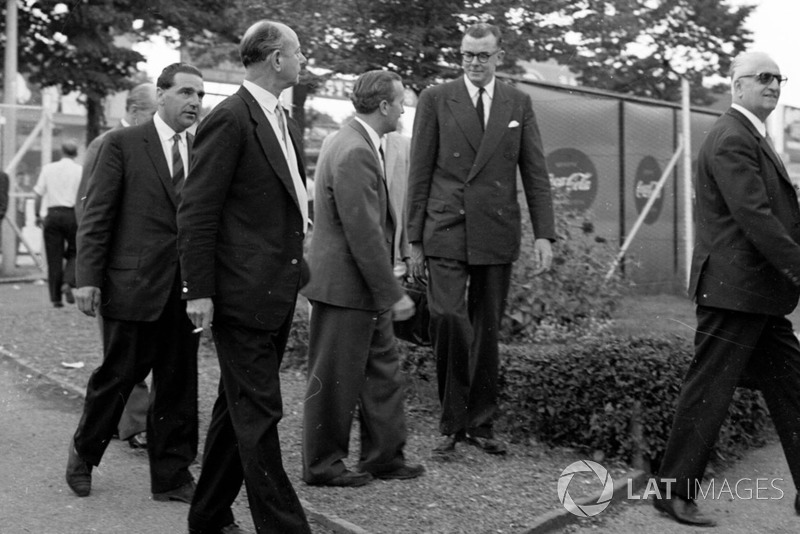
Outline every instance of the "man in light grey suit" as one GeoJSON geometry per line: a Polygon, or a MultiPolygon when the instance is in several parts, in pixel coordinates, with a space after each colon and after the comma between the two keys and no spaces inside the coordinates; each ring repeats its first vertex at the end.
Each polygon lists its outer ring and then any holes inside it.
{"type": "Polygon", "coordinates": [[[504,454],[506,446],[493,436],[492,422],[497,408],[498,376],[498,333],[510,282],[512,263],[519,257],[521,229],[520,207],[517,198],[517,175],[519,171],[535,235],[534,252],[536,275],[549,269],[552,259],[550,240],[556,238],[549,180],[539,132],[529,95],[495,79],[495,71],[504,54],[499,28],[482,22],[467,29],[461,45],[464,77],[423,91],[420,96],[413,130],[408,199],[408,232],[411,245],[412,274],[417,277],[429,276],[428,297],[442,415],[439,428],[444,437],[433,452],[446,457],[454,452],[458,441],[466,440],[491,454],[504,454]]]}
{"type": "Polygon", "coordinates": [[[421,476],[424,467],[405,463],[403,452],[406,438],[403,389],[391,321],[407,319],[414,313],[414,305],[393,274],[395,216],[389,201],[379,137],[395,129],[403,108],[403,86],[399,75],[386,71],[371,71],[359,76],[351,98],[357,111],[356,118],[337,133],[321,155],[315,187],[315,228],[309,251],[310,283],[302,292],[313,304],[310,326],[308,380],[303,427],[303,479],[310,485],[341,486],[362,486],[375,477],[383,479],[407,479],[421,476]],[[357,471],[348,470],[344,462],[348,455],[349,434],[356,405],[360,408],[361,452],[357,471]]]}

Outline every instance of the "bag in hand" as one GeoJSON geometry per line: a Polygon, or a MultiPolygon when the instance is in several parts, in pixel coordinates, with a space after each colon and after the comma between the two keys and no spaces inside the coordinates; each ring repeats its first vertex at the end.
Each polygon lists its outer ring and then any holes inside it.
{"type": "Polygon", "coordinates": [[[394,321],[394,334],[398,338],[417,345],[423,346],[427,346],[431,345],[429,330],[430,320],[430,315],[427,304],[427,288],[425,284],[412,277],[404,277],[401,281],[405,290],[414,303],[415,307],[415,312],[413,316],[403,321],[394,321]]]}

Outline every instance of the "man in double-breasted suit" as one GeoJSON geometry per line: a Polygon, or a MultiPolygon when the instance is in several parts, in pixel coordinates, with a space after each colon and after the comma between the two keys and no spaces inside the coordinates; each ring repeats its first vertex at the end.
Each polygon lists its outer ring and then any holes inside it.
{"type": "Polygon", "coordinates": [[[431,316],[431,334],[437,361],[439,396],[442,406],[440,430],[444,437],[434,450],[436,456],[454,453],[458,441],[467,440],[489,453],[503,454],[507,447],[493,435],[492,424],[497,405],[498,333],[510,282],[511,264],[519,256],[521,231],[520,208],[517,198],[517,174],[519,170],[535,234],[534,248],[537,274],[548,269],[552,261],[551,242],[555,236],[550,186],[539,132],[529,96],[497,80],[494,73],[504,54],[499,29],[493,25],[480,23],[467,28],[461,47],[464,77],[421,92],[413,129],[408,199],[408,234],[411,245],[412,274],[424,278],[427,263],[429,309],[431,316]]]}
{"type": "Polygon", "coordinates": [[[291,326],[298,289],[307,281],[307,268],[303,260],[303,240],[309,221],[300,132],[284,113],[278,98],[283,90],[296,84],[305,59],[295,32],[284,24],[260,20],[246,31],[240,43],[240,55],[246,71],[242,87],[212,110],[198,128],[192,165],[178,214],[179,245],[187,312],[197,328],[212,328],[222,377],[207,436],[202,470],[188,519],[190,533],[236,533],[231,508],[244,480],[254,525],[259,533],[310,533],[303,509],[283,468],[277,425],[283,414],[278,373],[291,326]]]}
{"type": "Polygon", "coordinates": [[[190,502],[195,484],[188,468],[196,457],[198,438],[197,392],[197,360],[198,336],[194,335],[181,298],[180,272],[178,266],[176,213],[191,142],[185,130],[198,119],[204,90],[201,72],[189,64],[177,63],[166,67],[157,80],[158,111],[153,119],[141,125],[115,130],[106,136],[88,186],[87,197],[78,233],[78,247],[76,303],[88,315],[102,314],[104,360],[89,380],[83,414],[70,446],[66,482],[80,497],[90,494],[92,466],[97,466],[114,432],[131,390],[153,370],[154,396],[147,415],[148,451],[154,500],[190,502]]]}
{"type": "MultiPolygon", "coordinates": [[[[783,446],[795,485],[800,484],[800,346],[786,315],[795,310],[800,292],[800,211],[794,187],[766,132],[765,120],[776,107],[783,81],[778,65],[764,53],[746,53],[735,58],[731,68],[732,106],[713,126],[700,149],[696,182],[696,231],[689,294],[696,301],[697,327],[695,338],[695,356],[689,367],[678,402],[673,425],[659,472],[663,490],[654,505],[681,523],[710,526],[716,521],[700,512],[694,501],[709,458],[737,385],[757,386],[762,391],[783,446]]],[[[794,500],[798,514],[800,501],[794,500]]]]}
{"type": "Polygon", "coordinates": [[[403,320],[414,314],[414,305],[393,274],[395,216],[389,200],[380,137],[395,129],[403,110],[404,89],[401,79],[396,73],[377,70],[362,74],[355,82],[351,98],[356,109],[356,118],[334,135],[320,159],[315,186],[315,228],[309,251],[311,282],[302,292],[314,305],[310,322],[308,380],[303,425],[303,478],[309,485],[358,486],[368,483],[374,477],[385,479],[409,479],[423,474],[424,467],[405,463],[403,452],[406,436],[403,387],[392,327],[392,319],[403,320]],[[361,451],[358,469],[354,472],[345,466],[353,415],[358,404],[361,434],[361,451]]]}

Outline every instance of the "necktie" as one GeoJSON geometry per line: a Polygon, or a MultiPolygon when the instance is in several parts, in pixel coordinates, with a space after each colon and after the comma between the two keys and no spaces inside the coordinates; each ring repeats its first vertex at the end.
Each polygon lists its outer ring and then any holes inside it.
{"type": "Polygon", "coordinates": [[[172,155],[173,167],[172,182],[175,189],[179,192],[185,176],[184,166],[179,147],[180,141],[180,135],[176,133],[173,137],[172,155]]]}
{"type": "Polygon", "coordinates": [[[777,151],[774,144],[772,139],[768,132],[765,134],[765,138],[770,148],[777,159],[780,163],[783,168],[783,163],[782,159],[780,155],[777,151]]]}
{"type": "Polygon", "coordinates": [[[281,132],[281,140],[284,145],[288,150],[288,146],[286,144],[286,132],[284,111],[280,103],[278,103],[275,108],[275,112],[278,122],[279,128],[281,132]]]}
{"type": "Polygon", "coordinates": [[[383,172],[385,178],[386,175],[386,162],[384,150],[382,145],[379,145],[379,150],[378,150],[380,155],[381,165],[383,172]]]}
{"type": "Polygon", "coordinates": [[[483,87],[481,87],[478,92],[478,96],[476,104],[476,108],[481,127],[482,131],[485,127],[484,104],[483,99],[483,95],[485,91],[483,87]]]}

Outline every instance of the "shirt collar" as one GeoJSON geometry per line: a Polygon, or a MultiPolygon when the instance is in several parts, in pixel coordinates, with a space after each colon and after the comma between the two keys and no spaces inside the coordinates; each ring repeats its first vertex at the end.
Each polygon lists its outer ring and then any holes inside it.
{"type": "Polygon", "coordinates": [[[356,116],[355,119],[364,127],[368,134],[368,135],[374,146],[376,151],[381,146],[380,141],[380,137],[374,129],[362,119],[356,116]]]}
{"type": "Polygon", "coordinates": [[[272,113],[275,113],[275,109],[279,101],[275,95],[259,86],[251,81],[245,79],[242,84],[251,94],[259,104],[263,108],[272,113]]]}
{"type": "Polygon", "coordinates": [[[153,121],[160,139],[163,141],[167,141],[172,139],[176,133],[180,136],[181,140],[185,140],[185,130],[181,132],[175,132],[160,116],[157,112],[154,116],[153,121]]]}
{"type": "Polygon", "coordinates": [[[739,104],[733,103],[731,107],[742,113],[753,125],[761,135],[762,137],[766,137],[766,126],[764,122],[763,122],[751,112],[739,104]]]}
{"type": "MultiPolygon", "coordinates": [[[[479,91],[479,87],[472,83],[469,79],[465,73],[464,79],[468,93],[473,100],[475,100],[479,91]]],[[[492,101],[495,87],[496,77],[493,76],[491,80],[484,88],[485,92],[489,97],[492,101]]]]}

